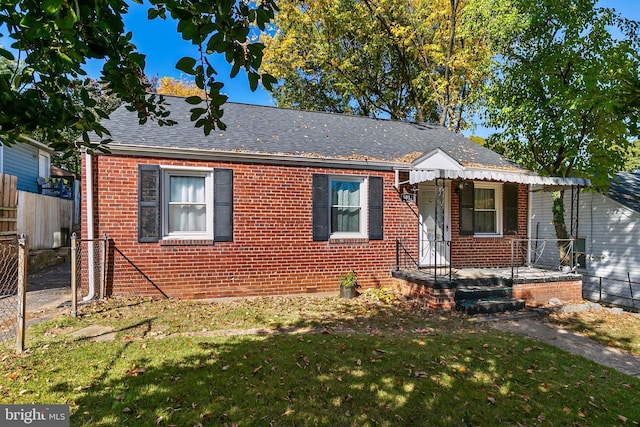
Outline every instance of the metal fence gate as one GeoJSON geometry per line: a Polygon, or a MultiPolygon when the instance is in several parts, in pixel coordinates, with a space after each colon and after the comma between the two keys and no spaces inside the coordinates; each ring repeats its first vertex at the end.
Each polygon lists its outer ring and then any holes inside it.
{"type": "Polygon", "coordinates": [[[119,249],[114,242],[105,235],[96,239],[78,239],[74,233],[72,237],[71,248],[72,316],[77,316],[78,303],[113,297],[168,298],[160,285],[138,268],[135,262],[119,249]]]}
{"type": "Polygon", "coordinates": [[[24,337],[25,327],[26,301],[26,274],[27,254],[26,239],[23,235],[20,239],[0,241],[0,345],[7,347],[16,342],[16,351],[23,352],[25,341],[24,337]],[[16,341],[11,340],[16,337],[16,341]]]}

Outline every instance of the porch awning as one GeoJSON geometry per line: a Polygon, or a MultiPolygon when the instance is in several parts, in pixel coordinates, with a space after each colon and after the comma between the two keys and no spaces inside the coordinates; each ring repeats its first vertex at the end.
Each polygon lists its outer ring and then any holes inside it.
{"type": "Polygon", "coordinates": [[[525,184],[532,184],[555,187],[559,188],[576,186],[583,187],[591,186],[589,179],[579,178],[546,177],[533,174],[517,173],[493,170],[461,170],[439,169],[411,169],[409,172],[409,180],[410,184],[416,184],[422,182],[431,181],[437,178],[452,179],[479,180],[487,180],[503,182],[509,182],[525,184]]]}

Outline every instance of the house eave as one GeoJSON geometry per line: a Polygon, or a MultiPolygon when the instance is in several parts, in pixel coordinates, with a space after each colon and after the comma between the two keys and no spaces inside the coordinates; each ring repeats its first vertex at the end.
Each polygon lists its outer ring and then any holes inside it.
{"type": "Polygon", "coordinates": [[[34,147],[52,154],[56,151],[51,148],[51,147],[30,137],[25,135],[21,135],[20,138],[21,139],[26,143],[30,144],[34,147]]]}
{"type": "Polygon", "coordinates": [[[215,161],[239,163],[254,163],[291,166],[351,169],[381,170],[390,171],[400,168],[406,168],[408,163],[391,161],[342,158],[332,158],[282,154],[262,153],[239,151],[225,151],[156,147],[129,145],[110,143],[107,148],[112,155],[121,155],[147,157],[156,157],[178,159],[215,161]]]}

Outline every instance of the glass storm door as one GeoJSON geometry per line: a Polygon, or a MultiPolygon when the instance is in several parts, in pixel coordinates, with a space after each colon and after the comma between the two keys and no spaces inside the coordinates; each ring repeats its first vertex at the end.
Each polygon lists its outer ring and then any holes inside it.
{"type": "Polygon", "coordinates": [[[423,184],[419,187],[418,198],[419,220],[419,265],[422,267],[428,267],[449,265],[450,246],[448,242],[450,241],[450,220],[448,186],[443,186],[441,182],[437,189],[433,182],[423,184]]]}

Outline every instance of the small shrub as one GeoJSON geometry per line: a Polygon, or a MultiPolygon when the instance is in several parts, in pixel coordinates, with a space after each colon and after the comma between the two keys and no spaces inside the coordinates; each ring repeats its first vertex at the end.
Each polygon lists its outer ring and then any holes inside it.
{"type": "Polygon", "coordinates": [[[363,294],[366,299],[373,301],[378,301],[386,303],[391,303],[389,302],[400,300],[400,295],[392,290],[384,287],[376,288],[367,289],[363,294]]]}
{"type": "Polygon", "coordinates": [[[345,287],[356,287],[358,286],[357,281],[357,273],[353,270],[352,270],[348,273],[342,274],[339,279],[339,282],[340,286],[345,287]]]}

